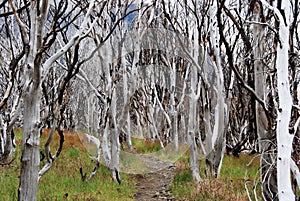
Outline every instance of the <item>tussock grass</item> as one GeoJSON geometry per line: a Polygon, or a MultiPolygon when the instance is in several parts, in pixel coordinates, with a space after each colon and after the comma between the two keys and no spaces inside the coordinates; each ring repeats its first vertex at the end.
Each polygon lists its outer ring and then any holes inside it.
{"type": "MultiPolygon", "coordinates": [[[[219,178],[209,178],[205,173],[205,159],[202,155],[199,159],[199,166],[201,177],[204,180],[200,183],[194,182],[190,169],[189,160],[189,152],[188,152],[176,162],[175,175],[172,184],[170,188],[176,200],[197,200],[201,201],[205,200],[212,201],[231,201],[229,200],[236,201],[236,200],[243,201],[249,200],[249,198],[245,187],[247,187],[252,200],[255,200],[254,191],[255,189],[259,200],[261,200],[261,196],[259,177],[259,156],[255,155],[241,154],[237,157],[226,155],[224,156],[223,164],[219,178]]],[[[161,149],[159,142],[157,141],[134,139],[133,141],[133,146],[136,152],[141,153],[152,153],[161,149]]]]}
{"type": "MultiPolygon", "coordinates": [[[[90,159],[89,153],[79,138],[77,134],[69,132],[65,132],[65,143],[61,154],[58,159],[54,162],[53,167],[41,179],[39,184],[38,199],[43,201],[64,200],[80,200],[84,201],[103,200],[134,200],[134,195],[137,191],[136,186],[136,178],[126,174],[121,174],[122,184],[119,185],[111,180],[111,172],[105,167],[101,165],[97,173],[93,179],[87,182],[82,182],[79,169],[83,168],[84,173],[91,173],[96,163],[90,159]]],[[[249,196],[254,200],[253,188],[256,187],[258,199],[261,200],[260,194],[259,173],[259,157],[253,155],[241,154],[239,158],[231,156],[225,155],[221,172],[218,179],[208,178],[205,174],[205,157],[199,159],[199,167],[203,181],[199,183],[193,181],[189,165],[189,153],[186,153],[176,164],[175,175],[170,188],[174,197],[178,200],[201,200],[221,201],[237,200],[241,201],[248,200],[248,197],[245,186],[249,188],[249,196]]],[[[8,166],[0,166],[0,200],[10,201],[11,200],[17,200],[17,190],[19,182],[20,169],[20,164],[19,160],[22,131],[19,129],[15,131],[18,147],[15,160],[8,166]]],[[[159,142],[147,140],[133,139],[133,151],[137,153],[152,153],[161,150],[159,142]]],[[[57,133],[51,145],[52,152],[57,148],[59,140],[57,133]]],[[[41,145],[43,145],[50,130],[45,130],[42,135],[41,141],[41,145]]],[[[45,161],[41,161],[41,168],[45,163],[45,161]]],[[[41,147],[42,152],[45,148],[41,147]]]]}
{"type": "Polygon", "coordinates": [[[147,140],[134,138],[132,140],[132,145],[137,153],[144,154],[156,152],[161,150],[161,147],[159,141],[157,140],[145,139],[147,140]]]}
{"type": "Polygon", "coordinates": [[[254,185],[260,185],[257,183],[257,174],[259,170],[259,159],[257,158],[254,159],[250,165],[249,163],[254,156],[250,156],[245,154],[241,154],[239,158],[227,155],[224,157],[222,169],[219,178],[208,178],[205,174],[205,158],[200,159],[199,167],[203,181],[201,182],[197,182],[193,181],[192,174],[189,168],[189,158],[187,154],[177,162],[175,172],[175,176],[172,185],[170,187],[174,197],[179,200],[197,200],[201,201],[205,200],[214,201],[225,201],[223,200],[230,201],[237,201],[235,200],[244,201],[249,200],[245,186],[247,184],[251,198],[254,200],[254,195],[252,191],[254,185]]]}
{"type": "MultiPolygon", "coordinates": [[[[41,179],[39,183],[38,200],[46,201],[63,200],[80,200],[84,201],[103,200],[134,200],[134,193],[137,191],[135,186],[136,182],[134,178],[125,174],[121,174],[122,181],[122,185],[119,185],[111,179],[111,172],[105,167],[101,165],[97,173],[93,179],[87,182],[82,182],[79,170],[81,166],[84,172],[89,174],[95,166],[95,162],[91,160],[88,153],[82,144],[77,134],[65,132],[65,141],[61,155],[59,157],[54,163],[52,167],[41,179]]],[[[18,147],[16,159],[10,166],[0,166],[0,200],[11,201],[17,200],[17,190],[19,183],[20,165],[19,156],[20,158],[21,132],[19,129],[16,133],[18,147]]],[[[56,134],[51,147],[53,152],[58,144],[59,137],[56,134]]],[[[44,144],[49,131],[45,131],[42,135],[41,144],[44,144]]],[[[41,168],[45,163],[45,161],[41,161],[41,168]]],[[[40,150],[44,150],[42,146],[40,150]]]]}

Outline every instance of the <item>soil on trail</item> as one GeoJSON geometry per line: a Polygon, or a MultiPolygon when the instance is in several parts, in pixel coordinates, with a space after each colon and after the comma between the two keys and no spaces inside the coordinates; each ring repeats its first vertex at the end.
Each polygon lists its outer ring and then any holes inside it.
{"type": "Polygon", "coordinates": [[[169,189],[169,187],[172,182],[174,176],[174,172],[175,166],[171,165],[169,166],[158,171],[157,171],[143,175],[136,175],[137,180],[137,184],[138,190],[135,196],[135,199],[139,201],[150,201],[157,200],[172,201],[176,200],[171,196],[171,193],[169,189]]]}

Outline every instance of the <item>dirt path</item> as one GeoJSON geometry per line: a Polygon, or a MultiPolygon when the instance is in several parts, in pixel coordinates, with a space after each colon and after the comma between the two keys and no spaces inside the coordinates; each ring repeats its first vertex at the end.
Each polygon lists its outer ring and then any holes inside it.
{"type": "Polygon", "coordinates": [[[171,193],[168,187],[169,187],[173,179],[174,175],[174,171],[175,167],[171,165],[167,167],[158,171],[152,172],[154,173],[148,173],[144,175],[136,175],[138,183],[137,185],[139,189],[136,194],[135,196],[136,200],[141,201],[148,201],[159,200],[170,201],[174,201],[175,199],[170,195],[171,193]]]}

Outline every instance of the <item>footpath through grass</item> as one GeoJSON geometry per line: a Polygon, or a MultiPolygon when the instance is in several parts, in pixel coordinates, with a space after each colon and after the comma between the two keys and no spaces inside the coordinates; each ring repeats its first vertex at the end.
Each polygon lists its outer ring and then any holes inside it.
{"type": "MultiPolygon", "coordinates": [[[[90,159],[88,152],[82,144],[77,134],[65,132],[65,141],[62,152],[58,159],[54,162],[53,166],[41,179],[39,183],[38,200],[46,201],[61,200],[77,200],[88,201],[119,200],[123,201],[130,200],[134,200],[134,196],[137,190],[135,177],[125,174],[121,174],[122,184],[119,185],[111,180],[111,172],[105,166],[100,166],[99,170],[92,180],[85,182],[82,181],[79,169],[83,168],[84,173],[90,173],[95,166],[95,162],[90,159]]],[[[245,186],[249,188],[249,195],[254,200],[253,186],[259,189],[258,177],[259,165],[259,158],[254,156],[243,154],[238,158],[231,156],[225,156],[220,176],[218,179],[210,179],[205,176],[205,159],[201,157],[199,166],[203,182],[199,183],[193,181],[192,175],[189,166],[189,158],[187,152],[176,164],[175,174],[173,182],[170,188],[176,200],[209,200],[213,201],[222,200],[240,200],[238,201],[249,200],[245,186]],[[251,164],[247,166],[251,160],[251,164]]],[[[8,166],[0,166],[0,200],[11,201],[17,200],[17,189],[19,184],[20,166],[19,156],[20,158],[21,130],[16,131],[16,139],[18,146],[16,159],[8,166]]],[[[158,142],[154,142],[138,140],[133,140],[133,145],[136,152],[141,153],[147,153],[160,150],[160,146],[158,142]]],[[[52,146],[52,152],[58,143],[58,136],[55,136],[52,146]]],[[[42,136],[41,144],[43,145],[47,136],[47,131],[42,136]]],[[[260,192],[257,192],[258,199],[261,200],[260,192]]],[[[45,163],[45,161],[41,161],[41,168],[45,163]]]]}

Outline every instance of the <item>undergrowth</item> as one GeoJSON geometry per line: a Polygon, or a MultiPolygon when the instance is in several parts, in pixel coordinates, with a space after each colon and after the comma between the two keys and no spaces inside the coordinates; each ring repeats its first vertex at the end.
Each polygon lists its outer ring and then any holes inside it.
{"type": "MultiPolygon", "coordinates": [[[[179,200],[197,200],[201,201],[205,200],[210,201],[231,201],[229,200],[236,201],[236,200],[243,201],[249,200],[245,186],[247,183],[251,199],[255,200],[252,190],[254,185],[260,185],[256,183],[258,179],[256,174],[259,170],[259,162],[258,158],[253,160],[251,164],[249,164],[253,156],[242,154],[238,158],[231,156],[225,155],[221,171],[219,178],[209,178],[209,176],[205,175],[205,158],[201,158],[199,161],[199,167],[201,174],[202,182],[196,182],[193,180],[192,173],[189,167],[189,158],[187,153],[176,164],[175,174],[173,182],[170,188],[175,198],[179,200]]],[[[261,201],[261,196],[257,198],[261,201]]],[[[258,196],[261,194],[258,191],[258,196]]]]}
{"type": "MultiPolygon", "coordinates": [[[[95,162],[91,160],[88,153],[82,144],[77,134],[71,133],[65,133],[65,141],[62,152],[51,168],[39,181],[38,200],[44,201],[65,200],[95,201],[98,200],[134,200],[134,193],[137,191],[135,186],[136,182],[133,178],[126,174],[121,174],[122,183],[121,185],[111,180],[111,172],[105,167],[101,165],[94,178],[88,181],[82,181],[79,169],[82,168],[85,173],[89,174],[95,166],[95,162]]],[[[0,166],[0,200],[11,201],[17,200],[17,191],[19,183],[20,168],[20,163],[19,159],[20,155],[21,135],[21,131],[17,131],[16,134],[17,150],[16,159],[8,166],[0,166]]],[[[55,136],[51,150],[54,151],[58,143],[58,136],[55,136]]],[[[47,133],[43,133],[41,140],[41,145],[43,145],[45,141],[47,133]]],[[[41,168],[45,163],[45,161],[41,161],[41,168]]],[[[43,147],[40,148],[43,152],[43,147]]]]}
{"type": "MultiPolygon", "coordinates": [[[[58,159],[54,162],[53,166],[41,179],[39,183],[38,200],[46,201],[59,200],[86,200],[90,201],[97,200],[134,200],[134,195],[137,191],[136,186],[136,177],[121,173],[122,183],[121,185],[111,180],[111,173],[107,167],[100,165],[98,172],[92,180],[82,182],[79,170],[81,167],[85,173],[89,174],[95,166],[95,162],[90,159],[89,153],[81,142],[77,134],[65,132],[65,141],[62,152],[58,159]]],[[[202,182],[194,182],[189,165],[189,153],[186,153],[176,164],[174,179],[170,187],[172,194],[176,200],[197,200],[201,201],[206,200],[216,201],[221,200],[237,200],[241,201],[248,200],[248,196],[255,200],[253,190],[256,188],[258,200],[261,200],[260,183],[258,182],[259,160],[257,156],[242,154],[237,158],[232,156],[225,155],[220,176],[216,179],[205,176],[205,157],[199,158],[199,165],[202,182]],[[246,186],[250,192],[247,196],[246,186]]],[[[10,201],[11,200],[17,200],[17,189],[19,184],[20,166],[20,160],[21,130],[16,130],[16,140],[18,147],[16,154],[16,159],[8,166],[0,166],[0,200],[10,201]]],[[[156,141],[133,139],[132,141],[133,149],[138,153],[150,153],[161,150],[160,143],[156,141]]],[[[53,153],[58,144],[58,135],[55,135],[51,148],[53,153]]],[[[41,146],[45,142],[47,135],[47,131],[43,133],[41,140],[41,146]]],[[[41,168],[45,163],[45,159],[41,163],[41,168]]],[[[40,151],[44,151],[43,146],[40,151]]]]}
{"type": "Polygon", "coordinates": [[[132,145],[136,152],[142,154],[151,153],[156,152],[161,150],[161,147],[159,141],[157,140],[145,139],[147,140],[134,138],[132,140],[132,145]]]}

